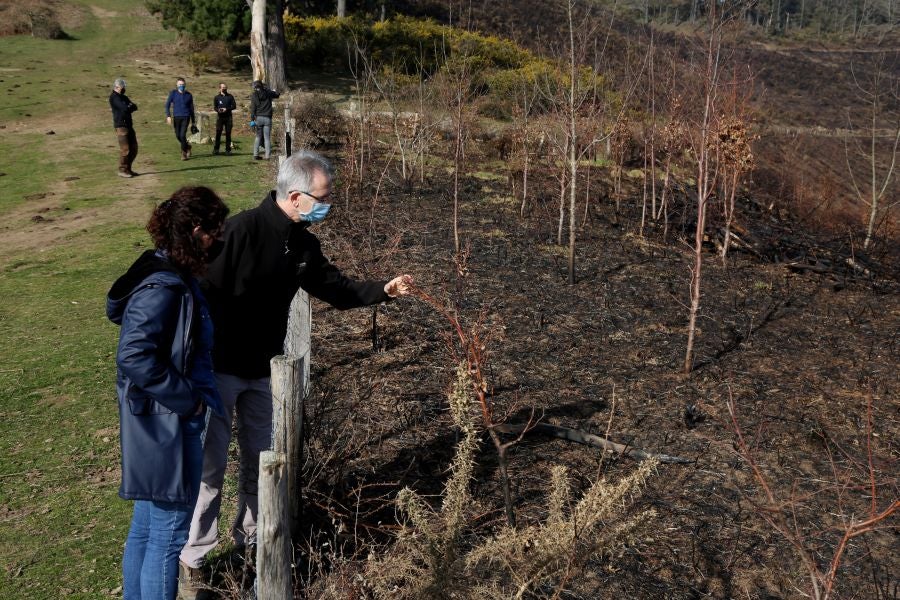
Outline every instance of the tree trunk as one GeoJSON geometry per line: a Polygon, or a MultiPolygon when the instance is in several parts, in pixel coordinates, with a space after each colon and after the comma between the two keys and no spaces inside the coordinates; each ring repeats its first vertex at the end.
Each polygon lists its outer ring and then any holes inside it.
{"type": "MultiPolygon", "coordinates": [[[[562,153],[561,167],[559,175],[560,186],[559,197],[559,215],[557,237],[557,244],[561,246],[562,242],[565,211],[565,193],[566,187],[567,159],[566,155],[568,150],[568,146],[566,146],[562,153]]],[[[569,143],[568,138],[565,143],[569,143]]]]}
{"type": "Polygon", "coordinates": [[[573,2],[569,1],[567,9],[570,46],[569,50],[570,68],[570,81],[568,114],[569,120],[569,152],[568,156],[570,185],[569,194],[570,198],[569,217],[568,281],[571,286],[575,284],[575,256],[576,234],[575,227],[576,215],[577,171],[578,162],[577,157],[576,112],[575,102],[576,86],[576,67],[574,33],[572,10],[573,2]]]}
{"type": "Polygon", "coordinates": [[[251,32],[250,36],[251,56],[251,64],[253,72],[253,80],[266,81],[266,72],[267,66],[266,53],[267,49],[266,36],[266,0],[247,0],[251,10],[251,32]]]}
{"type": "Polygon", "coordinates": [[[342,18],[346,17],[346,0],[337,0],[337,17],[342,18]]]}
{"type": "Polygon", "coordinates": [[[280,92],[285,92],[288,88],[287,83],[285,59],[285,43],[283,18],[284,12],[284,0],[269,0],[269,8],[267,12],[267,40],[266,63],[266,72],[268,79],[267,83],[271,89],[280,92]]]}

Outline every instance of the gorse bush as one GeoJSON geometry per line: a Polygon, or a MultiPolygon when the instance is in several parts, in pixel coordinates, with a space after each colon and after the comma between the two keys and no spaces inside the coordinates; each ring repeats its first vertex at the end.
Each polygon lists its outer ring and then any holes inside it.
{"type": "Polygon", "coordinates": [[[652,510],[635,513],[629,512],[630,499],[641,489],[656,467],[655,461],[645,461],[631,474],[612,484],[602,479],[591,485],[577,502],[573,502],[565,468],[559,465],[552,470],[546,521],[521,528],[505,527],[485,537],[469,529],[476,508],[470,489],[478,447],[477,408],[467,367],[463,364],[457,368],[457,378],[448,396],[451,415],[461,435],[439,509],[434,509],[414,491],[406,488],[398,495],[397,506],[406,519],[393,546],[381,555],[371,555],[362,574],[365,588],[377,598],[408,599],[465,599],[542,597],[542,591],[551,590],[568,574],[585,566],[587,560],[616,555],[635,539],[655,515],[652,510]]]}
{"type": "Polygon", "coordinates": [[[382,22],[368,23],[358,18],[306,17],[287,15],[285,19],[285,38],[291,55],[302,64],[317,66],[324,69],[348,70],[348,59],[358,49],[364,51],[373,63],[413,77],[432,77],[454,61],[465,60],[476,77],[472,84],[483,93],[508,94],[515,86],[549,80],[563,80],[555,63],[540,58],[509,40],[462,30],[439,24],[431,20],[399,16],[382,22]]]}

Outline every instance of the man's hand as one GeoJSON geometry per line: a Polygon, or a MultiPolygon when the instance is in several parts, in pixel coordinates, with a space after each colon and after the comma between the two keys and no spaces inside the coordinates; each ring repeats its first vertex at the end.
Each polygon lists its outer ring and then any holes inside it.
{"type": "Polygon", "coordinates": [[[412,276],[405,274],[391,280],[385,285],[384,290],[387,295],[392,298],[408,295],[411,291],[411,287],[414,282],[412,276]]]}
{"type": "Polygon", "coordinates": [[[166,122],[167,124],[171,124],[171,117],[167,116],[166,118],[166,122]]]}

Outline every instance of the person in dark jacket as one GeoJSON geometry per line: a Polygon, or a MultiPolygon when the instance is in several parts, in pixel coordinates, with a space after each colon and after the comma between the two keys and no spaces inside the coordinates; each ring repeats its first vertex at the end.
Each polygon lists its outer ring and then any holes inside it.
{"type": "Polygon", "coordinates": [[[333,169],[327,160],[315,152],[303,151],[286,158],[279,170],[276,189],[268,194],[259,206],[236,215],[226,222],[223,253],[209,266],[203,285],[211,306],[215,332],[214,359],[217,385],[225,406],[225,417],[211,416],[204,452],[204,473],[189,540],[181,554],[183,571],[182,594],[207,555],[218,543],[218,519],[234,410],[237,414],[237,432],[240,451],[238,511],[231,531],[237,546],[255,543],[257,508],[257,482],[260,451],[270,447],[272,432],[272,403],[270,387],[270,358],[283,353],[290,304],[299,288],[341,310],[375,304],[408,294],[412,280],[407,274],[388,281],[355,281],[345,276],[324,257],[318,238],[309,231],[310,225],[323,220],[331,204],[333,169]]]}
{"type": "Polygon", "coordinates": [[[272,98],[278,98],[280,94],[276,91],[266,88],[263,82],[258,80],[253,82],[253,91],[251,95],[250,115],[251,125],[256,127],[256,136],[253,148],[253,158],[259,160],[263,159],[258,154],[260,145],[264,145],[265,160],[269,160],[271,152],[271,133],[273,109],[272,104],[272,98]]]}
{"type": "Polygon", "coordinates": [[[228,93],[226,84],[223,82],[219,84],[220,92],[214,97],[213,106],[217,116],[213,154],[215,155],[219,154],[221,136],[224,128],[225,134],[225,151],[226,155],[231,155],[231,138],[233,123],[232,112],[237,109],[234,97],[228,93]]]}
{"type": "Polygon", "coordinates": [[[165,104],[165,111],[167,124],[173,124],[176,138],[180,142],[182,160],[189,160],[191,151],[191,146],[186,138],[189,124],[191,133],[196,133],[196,119],[192,94],[186,90],[186,81],[180,77],[176,80],[176,88],[170,91],[165,104]]]}
{"type": "Polygon", "coordinates": [[[126,89],[126,81],[120,78],[115,80],[109,102],[112,112],[114,126],[117,136],[120,153],[118,171],[120,177],[129,178],[136,175],[131,168],[138,151],[138,144],[135,132],[133,128],[132,113],[138,110],[137,104],[132,103],[125,93],[126,89]]]}
{"type": "Polygon", "coordinates": [[[178,556],[188,536],[188,529],[199,489],[203,458],[202,439],[208,414],[223,414],[222,400],[216,388],[212,368],[213,329],[208,306],[196,279],[221,246],[220,236],[228,209],[211,189],[186,186],[155,208],[147,227],[157,249],[145,251],[113,285],[107,297],[107,317],[121,327],[117,353],[117,392],[119,405],[122,476],[119,494],[123,499],[134,501],[133,515],[122,562],[125,600],[174,600],[177,588],[178,556]]]}

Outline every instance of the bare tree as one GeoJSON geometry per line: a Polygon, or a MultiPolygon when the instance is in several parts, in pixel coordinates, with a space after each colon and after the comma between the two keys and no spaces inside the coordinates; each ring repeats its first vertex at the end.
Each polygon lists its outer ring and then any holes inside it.
{"type": "Polygon", "coordinates": [[[702,248],[704,240],[708,203],[715,188],[717,173],[713,154],[715,145],[712,140],[720,97],[720,75],[723,17],[714,2],[709,9],[705,55],[705,65],[698,84],[697,104],[700,112],[688,129],[689,141],[696,163],[696,219],[690,287],[690,307],[687,343],[683,371],[689,374],[693,365],[693,349],[696,331],[696,323],[700,305],[701,292],[702,248]]]}
{"type": "Polygon", "coordinates": [[[251,63],[254,80],[265,81],[267,64],[266,53],[267,53],[266,0],[246,0],[251,10],[251,31],[250,36],[251,58],[251,63]]]}
{"type": "Polygon", "coordinates": [[[455,253],[459,255],[461,246],[459,228],[459,205],[460,173],[464,169],[465,151],[465,143],[470,125],[469,111],[472,95],[471,87],[473,74],[472,57],[464,51],[445,57],[444,67],[441,73],[443,80],[442,90],[445,104],[449,110],[453,131],[454,142],[453,159],[453,183],[452,187],[453,205],[453,232],[455,253]]]}
{"type": "Polygon", "coordinates": [[[723,108],[717,123],[715,144],[716,161],[720,175],[720,196],[725,224],[724,236],[720,253],[724,265],[730,243],[735,212],[737,190],[743,175],[752,168],[754,159],[751,145],[750,120],[748,112],[749,90],[747,84],[751,79],[739,80],[736,73],[728,85],[730,89],[723,102],[723,108]]]}
{"type": "Polygon", "coordinates": [[[855,70],[851,68],[861,102],[868,107],[869,126],[858,129],[854,124],[848,110],[848,126],[851,131],[864,131],[870,148],[865,149],[859,141],[855,140],[856,151],[865,161],[869,168],[868,183],[855,171],[850,158],[850,141],[845,141],[846,162],[852,185],[858,200],[868,208],[868,220],[863,248],[869,248],[876,230],[879,216],[888,212],[891,208],[900,204],[900,199],[882,205],[894,173],[898,155],[898,144],[900,144],[900,117],[896,117],[896,122],[889,134],[894,139],[890,149],[882,151],[878,147],[878,138],[885,134],[879,129],[879,121],[885,118],[887,105],[891,100],[895,101],[900,100],[900,80],[885,69],[885,54],[881,53],[876,60],[875,70],[867,82],[861,82],[856,76],[855,70]]]}
{"type": "MultiPolygon", "coordinates": [[[[351,104],[351,115],[348,123],[347,144],[345,155],[348,167],[346,176],[351,183],[346,189],[346,202],[349,209],[350,193],[351,187],[356,189],[357,198],[361,200],[364,185],[367,179],[368,168],[371,161],[372,141],[371,100],[373,84],[370,71],[366,66],[367,50],[354,35],[352,42],[348,43],[348,65],[354,80],[354,99],[351,104]]],[[[348,210],[348,216],[352,212],[348,210]]]]}
{"type": "Polygon", "coordinates": [[[566,68],[565,76],[545,79],[541,86],[542,96],[554,106],[555,126],[543,133],[560,159],[558,178],[560,184],[559,217],[557,232],[557,244],[562,244],[567,203],[569,217],[568,280],[571,285],[575,282],[576,217],[579,163],[603,137],[594,135],[595,127],[585,125],[601,119],[607,107],[603,94],[598,91],[600,86],[599,65],[605,51],[614,16],[611,11],[607,32],[599,46],[597,33],[602,21],[585,5],[576,10],[577,0],[565,0],[567,44],[559,53],[566,68]]]}
{"type": "Polygon", "coordinates": [[[251,31],[250,35],[251,57],[251,64],[253,72],[253,79],[266,82],[273,90],[282,91],[287,89],[286,73],[284,56],[285,50],[284,27],[283,22],[284,0],[270,0],[267,6],[267,0],[246,0],[247,4],[251,11],[251,31]]]}

